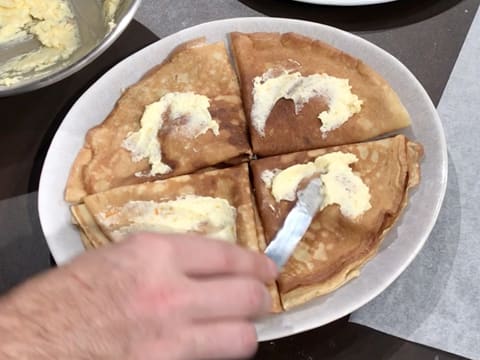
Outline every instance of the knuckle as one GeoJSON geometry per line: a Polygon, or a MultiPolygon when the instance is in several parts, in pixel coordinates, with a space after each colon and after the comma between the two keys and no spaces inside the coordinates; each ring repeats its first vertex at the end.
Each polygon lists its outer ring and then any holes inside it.
{"type": "Polygon", "coordinates": [[[236,265],[236,258],[235,254],[231,251],[230,251],[226,249],[225,250],[221,252],[218,258],[219,266],[221,268],[227,271],[235,269],[236,265]]]}
{"type": "Polygon", "coordinates": [[[138,251],[142,252],[145,256],[153,258],[156,261],[165,261],[173,258],[175,250],[174,243],[168,240],[168,238],[162,235],[157,234],[145,233],[139,233],[132,235],[131,243],[135,248],[138,251]]]}
{"type": "Polygon", "coordinates": [[[160,289],[156,292],[155,300],[162,311],[171,314],[180,313],[185,310],[189,306],[190,302],[190,293],[183,288],[179,286],[174,285],[169,287],[160,289]]]}
{"type": "Polygon", "coordinates": [[[148,279],[154,276],[159,276],[158,272],[165,268],[174,268],[174,249],[173,244],[160,236],[156,236],[152,234],[140,233],[133,234],[120,243],[120,250],[122,263],[129,264],[131,271],[135,272],[139,281],[143,279],[148,279]]]}
{"type": "Polygon", "coordinates": [[[124,243],[134,246],[141,245],[147,241],[149,241],[145,238],[147,237],[146,234],[140,232],[138,233],[133,233],[126,236],[123,242],[124,243]]]}
{"type": "Polygon", "coordinates": [[[175,248],[173,243],[172,242],[162,238],[158,238],[156,242],[155,251],[155,255],[159,255],[163,260],[170,260],[174,258],[175,254],[175,248]]]}
{"type": "Polygon", "coordinates": [[[159,319],[174,317],[183,314],[190,304],[190,299],[189,292],[182,287],[177,285],[164,283],[160,286],[154,288],[150,287],[146,287],[141,291],[139,291],[135,299],[136,307],[141,315],[141,317],[159,319]]]}
{"type": "Polygon", "coordinates": [[[140,233],[133,233],[135,234],[130,234],[125,237],[118,245],[123,248],[123,251],[126,251],[138,258],[139,257],[143,257],[145,254],[145,249],[148,249],[148,238],[144,234],[140,233]]]}

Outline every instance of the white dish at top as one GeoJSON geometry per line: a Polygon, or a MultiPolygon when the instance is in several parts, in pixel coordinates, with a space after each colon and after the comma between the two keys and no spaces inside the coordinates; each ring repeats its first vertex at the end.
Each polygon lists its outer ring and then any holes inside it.
{"type": "Polygon", "coordinates": [[[425,155],[421,166],[422,174],[421,184],[412,192],[409,205],[397,224],[386,237],[377,256],[364,266],[360,276],[334,292],[285,313],[267,317],[259,321],[257,327],[260,340],[275,339],[318,327],[347,315],[370,301],[392,283],[410,263],[426,241],[438,215],[446,188],[447,168],[446,142],[441,122],[427,93],[410,71],[395,58],[380,48],[357,36],[325,25],[295,20],[272,18],[239,18],[211,22],[189,28],[158,41],[127,58],[111,69],[86,91],[74,105],[59,128],[52,142],[43,167],[39,190],[39,211],[41,224],[50,249],[58,264],[64,263],[84,250],[77,229],[72,224],[68,205],[63,199],[64,189],[71,165],[84,142],[86,131],[104,120],[125,88],[138,81],[145,72],[162,61],[180,43],[204,35],[210,41],[227,41],[227,34],[232,31],[255,32],[295,32],[322,40],[361,59],[386,78],[399,95],[412,117],[412,126],[402,133],[424,145],[425,155]]]}

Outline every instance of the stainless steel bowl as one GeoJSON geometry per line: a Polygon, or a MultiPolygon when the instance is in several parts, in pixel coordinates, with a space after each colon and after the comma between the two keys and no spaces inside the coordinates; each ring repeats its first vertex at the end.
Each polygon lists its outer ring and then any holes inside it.
{"type": "MultiPolygon", "coordinates": [[[[57,63],[41,73],[31,72],[25,78],[11,86],[0,86],[0,97],[8,96],[26,92],[50,85],[63,79],[78,71],[90,63],[107,49],[120,35],[126,28],[132,19],[142,0],[121,0],[115,15],[115,26],[110,30],[105,21],[102,9],[103,0],[69,0],[79,28],[80,40],[80,47],[67,59],[57,63]]],[[[20,46],[4,48],[0,47],[0,63],[24,52],[24,47],[20,46]]]]}

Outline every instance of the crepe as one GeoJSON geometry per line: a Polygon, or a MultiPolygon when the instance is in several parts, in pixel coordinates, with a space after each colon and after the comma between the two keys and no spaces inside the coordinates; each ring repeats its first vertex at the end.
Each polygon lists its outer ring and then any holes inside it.
{"type": "MultiPolygon", "coordinates": [[[[236,211],[235,223],[236,229],[236,244],[254,251],[263,251],[263,243],[259,243],[257,232],[262,227],[256,219],[254,204],[250,186],[248,164],[244,164],[226,169],[204,172],[200,174],[186,175],[164,180],[142,184],[125,186],[85,197],[84,204],[72,205],[72,214],[76,223],[81,228],[85,245],[95,248],[120,239],[115,233],[131,223],[138,213],[133,211],[125,216],[115,216],[129,203],[137,201],[163,203],[191,196],[225,199],[236,211]]],[[[273,303],[272,311],[277,312],[281,310],[277,289],[275,284],[269,288],[272,295],[273,303]]],[[[150,230],[146,223],[135,226],[135,231],[150,230]]],[[[263,234],[260,230],[258,234],[263,242],[263,234]]],[[[198,233],[208,236],[203,230],[198,233]]]]}
{"type": "Polygon", "coordinates": [[[419,162],[423,152],[421,145],[410,141],[402,135],[377,141],[301,152],[256,160],[251,163],[257,204],[264,230],[267,243],[271,241],[295,202],[275,200],[261,174],[266,170],[284,169],[296,164],[304,164],[324,154],[338,151],[357,155],[358,161],[351,166],[353,170],[369,188],[371,208],[356,219],[345,218],[337,204],[327,206],[314,217],[311,225],[283,270],[278,280],[280,296],[284,309],[288,309],[334,290],[359,274],[359,268],[377,252],[383,238],[397,220],[407,204],[409,189],[418,184],[420,177],[419,162]]]}
{"type": "Polygon", "coordinates": [[[250,150],[247,133],[247,127],[242,107],[238,82],[223,43],[206,44],[204,38],[185,43],[174,50],[164,62],[147,73],[140,81],[124,91],[110,115],[98,126],[88,131],[84,144],[72,166],[65,193],[66,200],[71,203],[80,202],[84,196],[124,185],[133,184],[195,172],[196,170],[223,163],[236,164],[249,156],[250,150]],[[175,119],[176,123],[168,124],[157,134],[161,144],[162,159],[173,170],[164,174],[151,174],[148,159],[133,159],[132,152],[123,147],[126,137],[140,129],[140,121],[147,105],[157,102],[167,94],[188,92],[208,97],[210,104],[208,110],[213,120],[218,123],[218,135],[211,131],[188,136],[178,130],[184,118],[175,119]]]}
{"type": "Polygon", "coordinates": [[[240,80],[245,111],[249,123],[251,142],[254,153],[263,156],[287,153],[336,145],[353,143],[366,140],[407,126],[411,123],[408,113],[395,92],[383,78],[363,62],[321,41],[312,39],[295,33],[253,33],[249,34],[234,32],[231,36],[231,46],[240,80]],[[348,80],[352,93],[356,95],[362,103],[359,112],[354,114],[342,126],[327,132],[321,131],[322,122],[318,118],[320,113],[329,109],[325,95],[311,98],[296,115],[294,101],[282,98],[276,102],[266,121],[264,136],[252,125],[252,116],[254,79],[270,71],[278,72],[283,70],[290,73],[297,72],[304,76],[316,74],[326,74],[333,77],[348,80]]]}
{"type": "Polygon", "coordinates": [[[86,249],[92,249],[101,247],[109,244],[110,240],[102,231],[95,221],[92,215],[89,211],[85,204],[79,204],[71,207],[72,216],[72,220],[74,224],[78,226],[80,230],[81,239],[86,249]]]}

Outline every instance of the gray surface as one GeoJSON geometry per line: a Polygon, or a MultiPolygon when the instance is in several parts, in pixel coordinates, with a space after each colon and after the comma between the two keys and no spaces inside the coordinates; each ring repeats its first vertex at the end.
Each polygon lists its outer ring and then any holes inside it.
{"type": "Polygon", "coordinates": [[[480,133],[480,124],[478,117],[480,106],[478,99],[480,92],[480,67],[478,61],[480,57],[480,12],[476,17],[440,102],[438,109],[443,122],[449,145],[449,177],[447,193],[438,222],[425,247],[407,271],[386,291],[376,299],[353,315],[351,320],[400,337],[475,359],[480,359],[480,238],[478,230],[480,207],[480,187],[478,180],[479,151],[477,138],[480,133]]]}
{"type": "Polygon", "coordinates": [[[45,245],[40,246],[39,242],[44,242],[42,234],[38,233],[40,228],[37,211],[37,192],[28,194],[0,201],[0,217],[1,221],[0,244],[0,294],[19,282],[29,277],[50,266],[48,249],[45,245]],[[11,256],[11,254],[21,253],[23,257],[11,256]],[[26,267],[24,262],[27,258],[30,262],[26,267]],[[17,226],[20,224],[24,226],[17,226]]]}
{"type": "Polygon", "coordinates": [[[259,12],[253,10],[247,6],[236,0],[143,0],[135,18],[161,38],[188,27],[202,23],[215,20],[237,17],[256,16],[262,16],[259,12]]]}
{"type": "Polygon", "coordinates": [[[447,10],[450,16],[433,16],[423,21],[382,31],[366,32],[358,33],[364,38],[378,45],[396,57],[409,68],[427,90],[433,102],[437,104],[444,89],[445,85],[460,49],[462,42],[457,40],[460,36],[463,40],[465,32],[461,30],[463,26],[468,26],[474,13],[478,6],[478,1],[465,0],[447,10]],[[458,19],[461,24],[452,22],[452,18],[458,19]],[[449,71],[445,72],[447,66],[449,71]]]}

